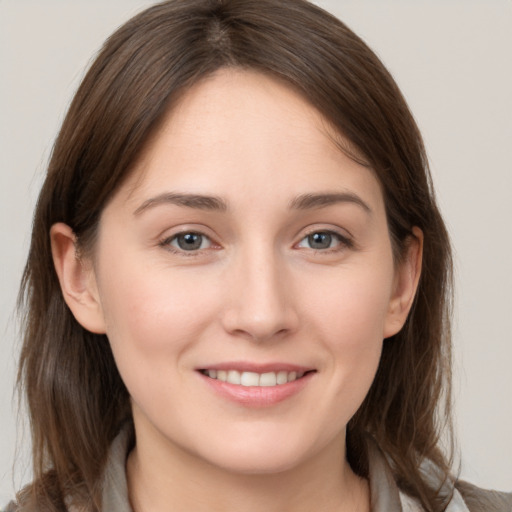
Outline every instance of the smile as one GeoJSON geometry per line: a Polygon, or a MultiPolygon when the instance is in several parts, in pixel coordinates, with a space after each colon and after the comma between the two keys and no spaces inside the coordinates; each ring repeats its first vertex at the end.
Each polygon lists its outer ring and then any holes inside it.
{"type": "Polygon", "coordinates": [[[257,408],[264,408],[272,406],[291,398],[307,387],[317,373],[316,369],[280,362],[261,364],[245,361],[231,362],[220,363],[210,367],[197,367],[197,373],[210,390],[223,399],[244,407],[257,408]]]}
{"type": "Polygon", "coordinates": [[[201,370],[201,373],[209,378],[235,385],[239,385],[247,387],[272,387],[286,384],[302,378],[307,372],[285,371],[258,373],[249,371],[225,370],[207,369],[209,370],[201,370]]]}

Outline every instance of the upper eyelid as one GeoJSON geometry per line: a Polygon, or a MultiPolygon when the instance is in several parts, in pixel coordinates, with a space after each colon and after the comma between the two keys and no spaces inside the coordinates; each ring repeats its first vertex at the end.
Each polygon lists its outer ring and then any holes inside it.
{"type": "Polygon", "coordinates": [[[211,244],[216,244],[216,243],[212,237],[212,236],[202,232],[194,230],[182,230],[184,231],[179,231],[171,235],[162,237],[161,240],[164,243],[169,243],[174,240],[183,235],[192,234],[198,235],[208,239],[211,244]]]}
{"type": "Polygon", "coordinates": [[[169,236],[160,238],[158,242],[158,246],[172,254],[181,257],[191,258],[204,256],[206,254],[211,250],[215,250],[220,246],[210,236],[196,230],[187,229],[179,231],[169,236]],[[175,241],[180,235],[184,235],[193,233],[201,236],[207,238],[209,242],[209,246],[205,248],[201,248],[190,250],[183,249],[171,243],[175,241]]]}
{"type": "Polygon", "coordinates": [[[302,229],[298,235],[299,241],[306,237],[312,234],[317,233],[328,233],[333,234],[339,237],[344,240],[353,240],[353,235],[346,229],[339,227],[331,226],[313,225],[302,229]]]}
{"type": "Polygon", "coordinates": [[[211,238],[205,235],[198,233],[188,232],[178,234],[171,238],[168,245],[172,246],[176,250],[181,252],[190,253],[196,253],[196,254],[214,247],[214,243],[211,238]],[[187,249],[180,246],[179,240],[180,236],[184,236],[192,234],[195,236],[200,237],[201,240],[198,248],[189,248],[187,249]],[[206,243],[206,248],[201,246],[206,243]]]}
{"type": "Polygon", "coordinates": [[[353,249],[357,248],[352,235],[339,233],[341,231],[331,228],[312,228],[312,229],[303,234],[299,239],[294,245],[295,248],[309,236],[315,233],[327,233],[336,237],[338,241],[338,245],[336,247],[321,249],[309,248],[313,251],[326,254],[330,252],[337,251],[345,249],[353,249]]]}
{"type": "Polygon", "coordinates": [[[196,225],[192,223],[191,224],[177,225],[179,226],[169,227],[161,232],[157,237],[160,241],[172,239],[180,235],[192,233],[204,236],[208,238],[213,241],[218,238],[215,232],[206,226],[202,225],[196,225]]]}
{"type": "MultiPolygon", "coordinates": [[[[345,243],[349,245],[354,245],[354,237],[347,229],[336,226],[329,226],[317,224],[304,227],[293,237],[296,241],[294,245],[298,244],[305,238],[315,233],[328,233],[337,237],[341,243],[345,243]]],[[[222,244],[218,242],[219,238],[215,232],[206,226],[198,226],[197,228],[192,224],[184,227],[176,227],[163,231],[177,230],[168,235],[163,234],[158,236],[158,243],[163,244],[168,243],[177,237],[189,233],[194,233],[205,237],[214,245],[221,246],[222,244]]]]}

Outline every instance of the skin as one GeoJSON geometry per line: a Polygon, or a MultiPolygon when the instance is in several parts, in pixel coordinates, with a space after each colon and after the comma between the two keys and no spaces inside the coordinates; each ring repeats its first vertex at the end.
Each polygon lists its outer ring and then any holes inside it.
{"type": "Polygon", "coordinates": [[[223,69],[189,89],[148,146],[140,163],[104,209],[92,260],[77,261],[72,229],[57,223],[51,233],[55,264],[65,299],[79,322],[88,330],[107,334],[119,369],[132,398],[137,443],[126,464],[131,498],[135,510],[190,510],[289,511],[324,510],[369,510],[368,484],[354,474],[345,460],[345,428],[367,393],[375,376],[384,339],[398,332],[405,321],[415,293],[421,266],[421,232],[411,244],[401,265],[394,263],[381,188],[373,173],[347,157],[333,143],[334,134],[320,114],[290,87],[259,73],[223,69]],[[198,370],[233,361],[294,364],[314,370],[301,390],[279,403],[256,407],[228,399],[212,389],[198,370]],[[162,199],[162,194],[194,194],[221,198],[223,208],[206,209],[162,199]],[[201,248],[190,251],[180,249],[177,233],[201,233],[201,248]],[[342,195],[322,205],[298,204],[305,194],[342,195]],[[328,247],[312,245],[311,233],[332,236],[328,247]]]}

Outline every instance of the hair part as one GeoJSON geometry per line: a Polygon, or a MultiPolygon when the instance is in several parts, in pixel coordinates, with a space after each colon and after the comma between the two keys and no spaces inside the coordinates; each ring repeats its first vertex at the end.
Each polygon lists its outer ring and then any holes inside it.
{"type": "Polygon", "coordinates": [[[35,211],[31,245],[21,287],[19,305],[23,313],[24,339],[19,365],[18,388],[26,395],[32,431],[35,484],[26,491],[23,498],[49,510],[61,510],[67,497],[101,511],[101,478],[110,445],[123,424],[131,418],[129,396],[116,367],[107,337],[88,332],[79,325],[64,302],[52,259],[49,232],[53,224],[61,221],[72,227],[83,255],[93,247],[102,210],[129,175],[166,114],[180,99],[182,91],[223,67],[257,70],[284,81],[305,97],[349,144],[339,148],[356,158],[362,157],[381,183],[395,256],[403,255],[415,225],[424,232],[423,269],[414,305],[402,331],[385,341],[379,369],[367,397],[348,425],[347,454],[354,471],[366,476],[365,437],[371,435],[390,460],[400,486],[430,511],[443,510],[446,498],[424,481],[419,468],[422,460],[430,459],[448,480],[451,460],[440,448],[440,436],[451,432],[451,376],[450,329],[452,266],[448,236],[436,204],[421,134],[394,80],[367,45],[334,16],[303,0],[171,0],[146,9],[117,30],[107,41],[82,82],[72,102],[54,146],[46,178],[35,211]]]}

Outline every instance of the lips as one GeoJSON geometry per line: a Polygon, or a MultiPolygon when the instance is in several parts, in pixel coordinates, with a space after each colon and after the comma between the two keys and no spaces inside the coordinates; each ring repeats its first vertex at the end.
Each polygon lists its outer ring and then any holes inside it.
{"type": "Polygon", "coordinates": [[[223,398],[247,407],[267,407],[283,401],[293,396],[302,390],[316,373],[314,369],[285,364],[256,365],[249,363],[227,363],[199,369],[198,373],[206,384],[217,394],[223,398]]]}

